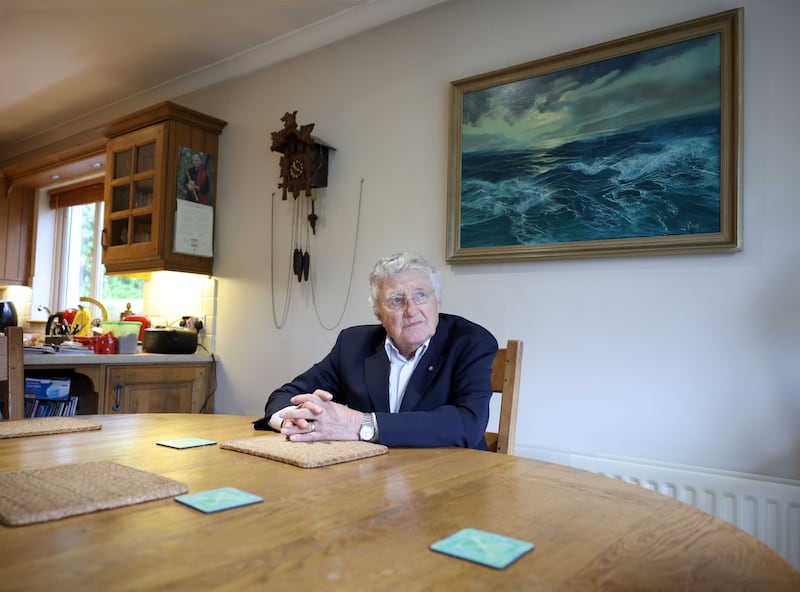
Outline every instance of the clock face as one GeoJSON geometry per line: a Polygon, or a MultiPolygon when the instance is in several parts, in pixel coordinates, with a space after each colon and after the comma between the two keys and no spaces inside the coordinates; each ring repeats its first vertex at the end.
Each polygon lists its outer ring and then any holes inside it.
{"type": "Polygon", "coordinates": [[[303,175],[304,170],[304,166],[303,161],[299,159],[294,159],[289,168],[289,174],[292,179],[296,179],[303,175]]]}
{"type": "Polygon", "coordinates": [[[311,134],[315,124],[298,125],[295,111],[286,113],[281,119],[284,123],[284,128],[271,134],[271,151],[281,153],[279,175],[281,180],[277,186],[283,189],[282,199],[286,201],[288,192],[292,193],[296,199],[302,192],[308,197],[312,197],[314,188],[327,186],[329,146],[317,142],[311,134]]]}

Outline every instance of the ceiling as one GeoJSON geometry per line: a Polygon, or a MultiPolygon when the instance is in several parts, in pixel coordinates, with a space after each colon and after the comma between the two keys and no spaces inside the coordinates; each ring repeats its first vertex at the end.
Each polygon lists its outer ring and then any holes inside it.
{"type": "Polygon", "coordinates": [[[107,122],[121,115],[114,113],[129,104],[145,103],[132,111],[289,58],[437,4],[444,0],[225,0],[0,0],[0,163],[18,161],[24,155],[85,128],[87,124],[108,112],[107,122]]]}

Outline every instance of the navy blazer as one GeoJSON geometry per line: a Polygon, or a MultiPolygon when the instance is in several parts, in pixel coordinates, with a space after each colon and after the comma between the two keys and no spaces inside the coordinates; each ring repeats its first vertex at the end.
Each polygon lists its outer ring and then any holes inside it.
{"type": "Polygon", "coordinates": [[[270,394],[265,409],[265,418],[256,422],[255,429],[270,429],[267,423],[272,414],[292,404],[289,400],[295,395],[321,389],[331,392],[335,401],[360,411],[376,413],[380,443],[390,446],[421,447],[444,447],[453,446],[486,449],[484,434],[487,427],[491,394],[490,371],[499,346],[493,335],[482,327],[459,316],[440,313],[437,328],[424,355],[411,376],[398,413],[389,413],[388,381],[390,366],[384,346],[387,333],[382,325],[367,325],[352,327],[341,331],[331,352],[319,363],[270,394]]]}

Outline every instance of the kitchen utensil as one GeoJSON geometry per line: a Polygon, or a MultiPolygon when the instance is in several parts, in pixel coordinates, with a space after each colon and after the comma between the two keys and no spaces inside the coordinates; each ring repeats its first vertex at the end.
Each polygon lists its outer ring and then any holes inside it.
{"type": "Polygon", "coordinates": [[[0,333],[2,333],[5,328],[11,326],[18,326],[18,315],[14,303],[11,301],[5,300],[0,302],[0,333]]]}
{"type": "Polygon", "coordinates": [[[78,311],[77,309],[67,309],[67,310],[50,315],[48,318],[45,331],[45,336],[60,335],[67,335],[71,333],[72,329],[72,324],[78,311]]]}

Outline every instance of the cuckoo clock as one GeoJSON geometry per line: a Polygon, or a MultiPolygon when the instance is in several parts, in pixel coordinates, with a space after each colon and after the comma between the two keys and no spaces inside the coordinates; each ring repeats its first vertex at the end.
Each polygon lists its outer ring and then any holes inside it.
{"type": "Polygon", "coordinates": [[[298,126],[296,119],[297,111],[285,113],[281,119],[284,123],[284,129],[271,133],[272,142],[271,150],[282,154],[280,161],[280,174],[282,181],[278,186],[283,189],[282,196],[283,201],[287,199],[287,193],[291,192],[296,200],[304,191],[306,196],[311,197],[313,189],[327,186],[328,164],[328,157],[330,147],[311,135],[315,123],[298,126]]]}

